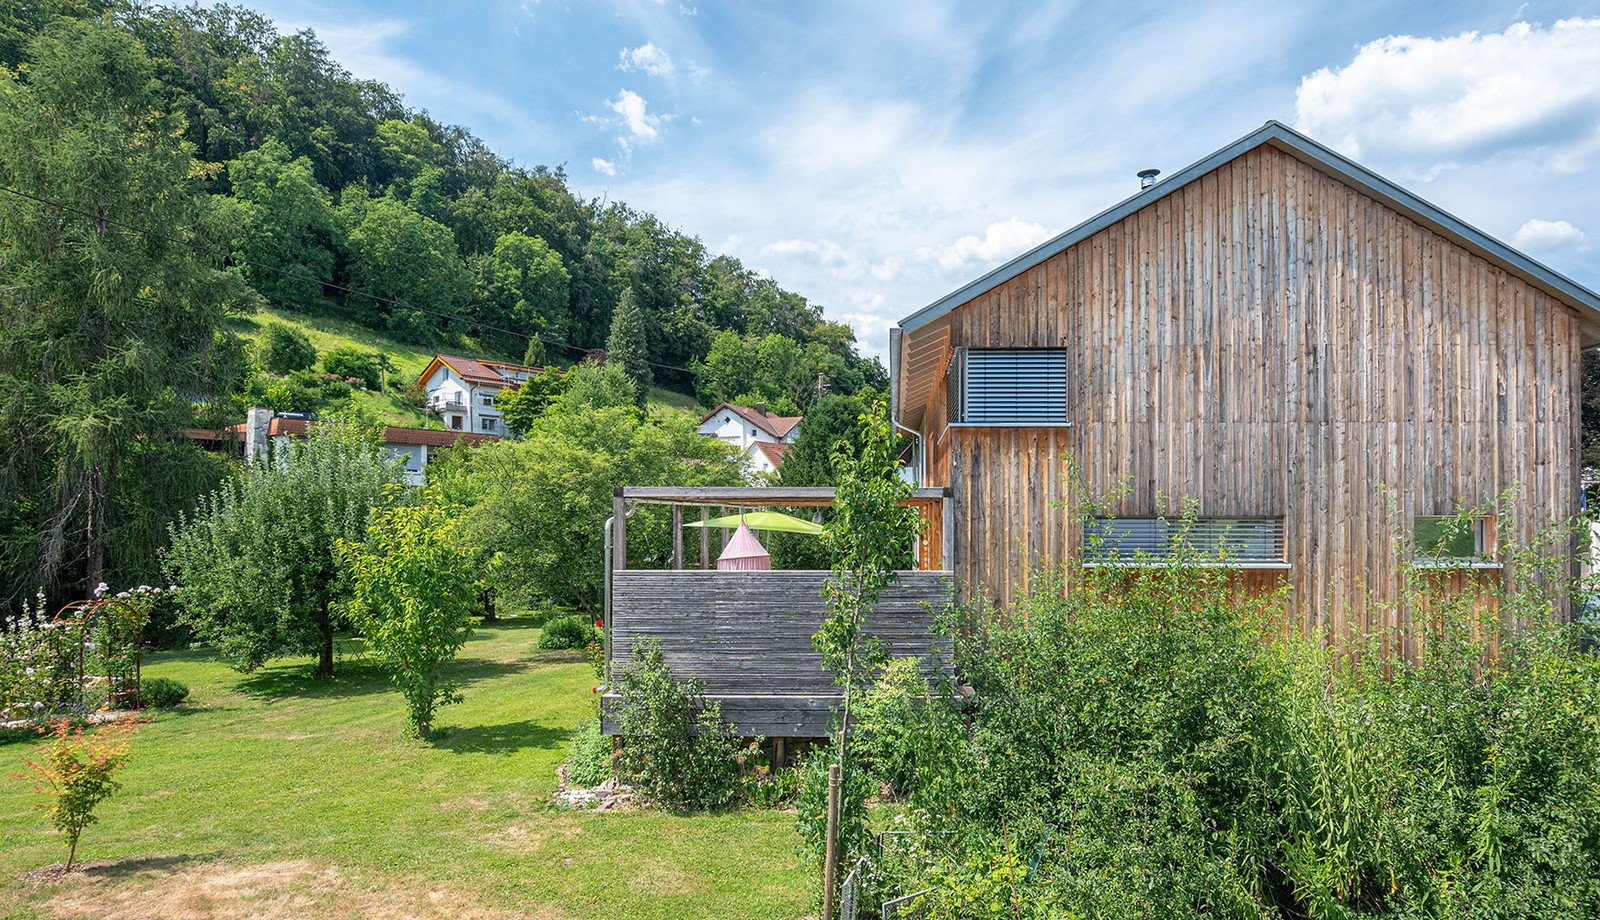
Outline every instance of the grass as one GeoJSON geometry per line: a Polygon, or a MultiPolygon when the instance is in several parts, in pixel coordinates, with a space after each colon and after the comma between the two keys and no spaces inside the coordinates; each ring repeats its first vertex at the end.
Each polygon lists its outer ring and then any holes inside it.
{"type": "MultiPolygon", "coordinates": [[[[480,629],[452,668],[466,701],[442,710],[434,739],[424,742],[403,738],[403,703],[376,668],[359,657],[345,658],[334,681],[315,681],[308,660],[285,661],[242,676],[197,651],[154,654],[144,673],[183,680],[193,688],[188,704],[157,716],[138,736],[121,792],[106,803],[80,844],[80,859],[118,861],[67,881],[34,886],[16,880],[27,871],[62,861],[65,852],[24,781],[0,784],[0,917],[531,917],[546,918],[800,917],[809,908],[809,874],[797,864],[792,815],[750,810],[723,815],[675,816],[650,811],[604,814],[562,812],[548,805],[568,734],[592,709],[594,674],[579,652],[536,652],[537,630],[511,622],[480,629]]],[[[0,774],[10,774],[32,750],[31,740],[0,744],[0,774]]]]}

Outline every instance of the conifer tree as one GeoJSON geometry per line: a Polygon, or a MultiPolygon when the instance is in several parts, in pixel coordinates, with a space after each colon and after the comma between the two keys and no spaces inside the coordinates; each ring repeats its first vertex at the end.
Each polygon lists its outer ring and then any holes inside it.
{"type": "Polygon", "coordinates": [[[0,391],[7,395],[0,409],[0,607],[11,590],[40,586],[87,593],[105,579],[126,578],[173,513],[209,482],[197,449],[183,435],[204,399],[225,389],[237,351],[215,332],[222,317],[248,295],[240,281],[198,258],[195,248],[209,245],[208,212],[194,185],[198,167],[139,44],[109,20],[58,21],[29,45],[26,73],[0,77],[0,184],[13,192],[0,196],[0,391]]]}
{"type": "Polygon", "coordinates": [[[620,365],[641,393],[641,398],[653,381],[651,369],[647,355],[644,322],[634,291],[631,287],[624,290],[615,308],[607,344],[607,362],[620,365]]]}

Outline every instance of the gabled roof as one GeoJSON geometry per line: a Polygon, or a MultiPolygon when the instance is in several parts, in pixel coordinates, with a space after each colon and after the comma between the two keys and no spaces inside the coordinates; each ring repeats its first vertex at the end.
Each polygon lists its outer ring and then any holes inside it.
{"type": "Polygon", "coordinates": [[[1267,144],[1346,184],[1470,250],[1556,298],[1580,310],[1589,335],[1600,338],[1600,295],[1459,219],[1327,147],[1273,119],[1264,126],[999,267],[903,319],[898,325],[902,332],[914,331],[983,293],[1007,281],[1141,209],[1177,191],[1228,162],[1267,144]]]}
{"type": "Polygon", "coordinates": [[[1277,121],[1268,121],[1264,126],[978,278],[901,320],[890,332],[889,352],[892,417],[902,420],[901,374],[911,376],[917,386],[931,381],[948,340],[948,324],[938,322],[955,309],[1148,206],[1180,190],[1227,163],[1262,146],[1270,146],[1402,214],[1576,309],[1585,342],[1600,341],[1600,295],[1411,193],[1344,156],[1277,121]]]}
{"type": "Polygon", "coordinates": [[[774,443],[757,441],[752,443],[752,448],[760,452],[775,469],[781,467],[787,455],[793,448],[793,444],[783,443],[774,443]]]}
{"type": "Polygon", "coordinates": [[[510,375],[516,373],[539,375],[544,373],[543,369],[511,363],[438,354],[431,361],[419,377],[417,386],[421,386],[432,377],[440,366],[448,367],[464,380],[475,385],[503,388],[518,384],[510,375]]]}
{"type": "Polygon", "coordinates": [[[755,409],[730,403],[722,403],[702,417],[696,425],[703,424],[724,410],[730,410],[750,424],[776,438],[785,438],[803,420],[802,416],[791,417],[777,416],[760,412],[755,409]]]}

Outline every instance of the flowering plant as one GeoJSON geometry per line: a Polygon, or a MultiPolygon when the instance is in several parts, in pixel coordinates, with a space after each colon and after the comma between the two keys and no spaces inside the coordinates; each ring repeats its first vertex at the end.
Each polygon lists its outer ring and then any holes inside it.
{"type": "Polygon", "coordinates": [[[22,720],[42,724],[68,714],[82,714],[123,704],[127,695],[137,692],[136,678],[139,660],[139,635],[155,602],[164,594],[176,589],[142,586],[113,595],[104,583],[96,587],[93,598],[70,605],[52,620],[42,591],[31,604],[25,602],[20,615],[0,621],[0,723],[22,720]]]}

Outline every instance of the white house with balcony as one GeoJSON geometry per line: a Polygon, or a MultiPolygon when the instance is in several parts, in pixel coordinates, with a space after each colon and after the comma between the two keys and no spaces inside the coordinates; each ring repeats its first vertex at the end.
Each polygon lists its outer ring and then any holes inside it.
{"type": "Polygon", "coordinates": [[[543,369],[503,362],[466,358],[441,354],[434,357],[422,374],[414,388],[425,392],[425,409],[439,417],[447,429],[477,434],[504,435],[504,425],[496,401],[502,391],[516,387],[530,378],[544,373],[543,369]]]}
{"type": "Polygon", "coordinates": [[[751,468],[755,473],[776,474],[797,436],[802,417],[772,416],[764,404],[748,407],[725,402],[703,417],[697,429],[701,434],[719,439],[739,449],[749,458],[751,468]]]}

